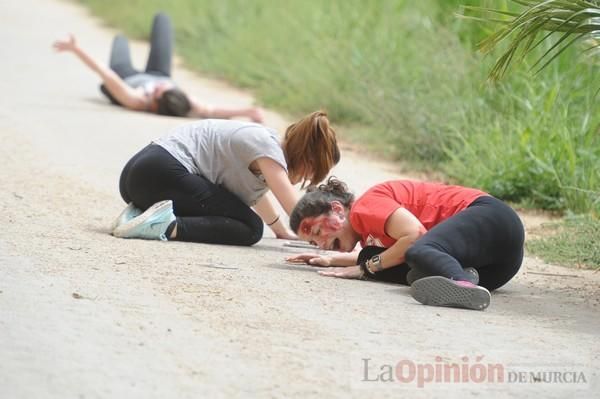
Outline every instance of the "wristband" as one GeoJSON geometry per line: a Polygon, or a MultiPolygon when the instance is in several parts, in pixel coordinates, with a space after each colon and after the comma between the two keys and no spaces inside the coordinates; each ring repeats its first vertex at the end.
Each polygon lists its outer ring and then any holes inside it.
{"type": "Polygon", "coordinates": [[[272,226],[274,224],[278,221],[279,221],[280,217],[280,215],[277,215],[277,216],[272,222],[267,224],[267,226],[272,226]]]}

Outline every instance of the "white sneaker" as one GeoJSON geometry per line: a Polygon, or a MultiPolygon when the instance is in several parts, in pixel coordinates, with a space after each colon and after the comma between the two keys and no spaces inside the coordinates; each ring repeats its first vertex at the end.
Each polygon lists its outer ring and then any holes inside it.
{"type": "Polygon", "coordinates": [[[167,241],[166,231],[169,226],[176,218],[173,212],[172,200],[164,200],[153,205],[140,215],[117,227],[113,232],[114,237],[128,238],[159,239],[157,240],[167,241]]]}
{"type": "Polygon", "coordinates": [[[110,227],[111,232],[121,225],[126,223],[132,219],[142,214],[144,212],[135,206],[131,201],[120,214],[110,227]]]}

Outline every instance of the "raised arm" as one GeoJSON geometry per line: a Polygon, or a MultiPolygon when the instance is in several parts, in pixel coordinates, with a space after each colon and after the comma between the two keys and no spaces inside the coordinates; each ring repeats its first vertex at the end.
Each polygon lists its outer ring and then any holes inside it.
{"type": "Polygon", "coordinates": [[[80,60],[94,72],[99,75],[109,92],[125,107],[134,110],[143,111],[148,110],[149,105],[149,101],[144,94],[130,87],[113,71],[109,68],[98,63],[81,48],[78,45],[74,35],[69,35],[69,40],[59,40],[54,42],[53,47],[57,52],[71,52],[77,56],[80,60]]]}

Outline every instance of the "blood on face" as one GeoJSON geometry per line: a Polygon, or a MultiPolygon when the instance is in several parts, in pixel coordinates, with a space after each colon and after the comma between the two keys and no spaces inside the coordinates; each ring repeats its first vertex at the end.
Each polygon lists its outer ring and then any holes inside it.
{"type": "Polygon", "coordinates": [[[343,222],[341,219],[330,214],[325,215],[321,215],[316,217],[308,217],[303,220],[300,225],[299,231],[303,234],[307,236],[315,235],[315,230],[319,230],[320,236],[326,236],[330,234],[339,231],[343,224],[343,222]]]}

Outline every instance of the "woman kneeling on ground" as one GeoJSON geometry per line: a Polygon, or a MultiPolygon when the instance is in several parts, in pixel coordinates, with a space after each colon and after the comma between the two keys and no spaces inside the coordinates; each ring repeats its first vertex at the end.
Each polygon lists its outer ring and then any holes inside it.
{"type": "Polygon", "coordinates": [[[300,254],[286,259],[293,262],[302,262],[321,267],[341,266],[318,272],[326,276],[378,280],[410,285],[412,296],[419,302],[427,305],[452,306],[481,310],[488,306],[491,298],[489,292],[507,283],[519,270],[523,257],[524,231],[521,221],[515,211],[503,202],[480,190],[458,186],[403,180],[390,181],[373,186],[356,200],[345,184],[331,177],[328,182],[306,193],[297,204],[290,217],[290,226],[299,238],[310,242],[323,249],[350,253],[336,255],[300,254]],[[352,252],[359,241],[363,248],[360,253],[352,252]]]}
{"type": "Polygon", "coordinates": [[[312,113],[288,127],[281,143],[277,132],[256,123],[231,120],[208,119],[178,127],[138,152],[125,166],[120,179],[120,194],[128,205],[114,224],[112,234],[117,237],[154,239],[249,246],[259,241],[263,234],[263,222],[269,226],[278,238],[293,239],[297,238],[283,223],[266,193],[270,189],[286,213],[290,214],[299,198],[292,184],[316,184],[323,180],[340,158],[335,132],[330,126],[326,113],[320,111],[312,113]]]}

